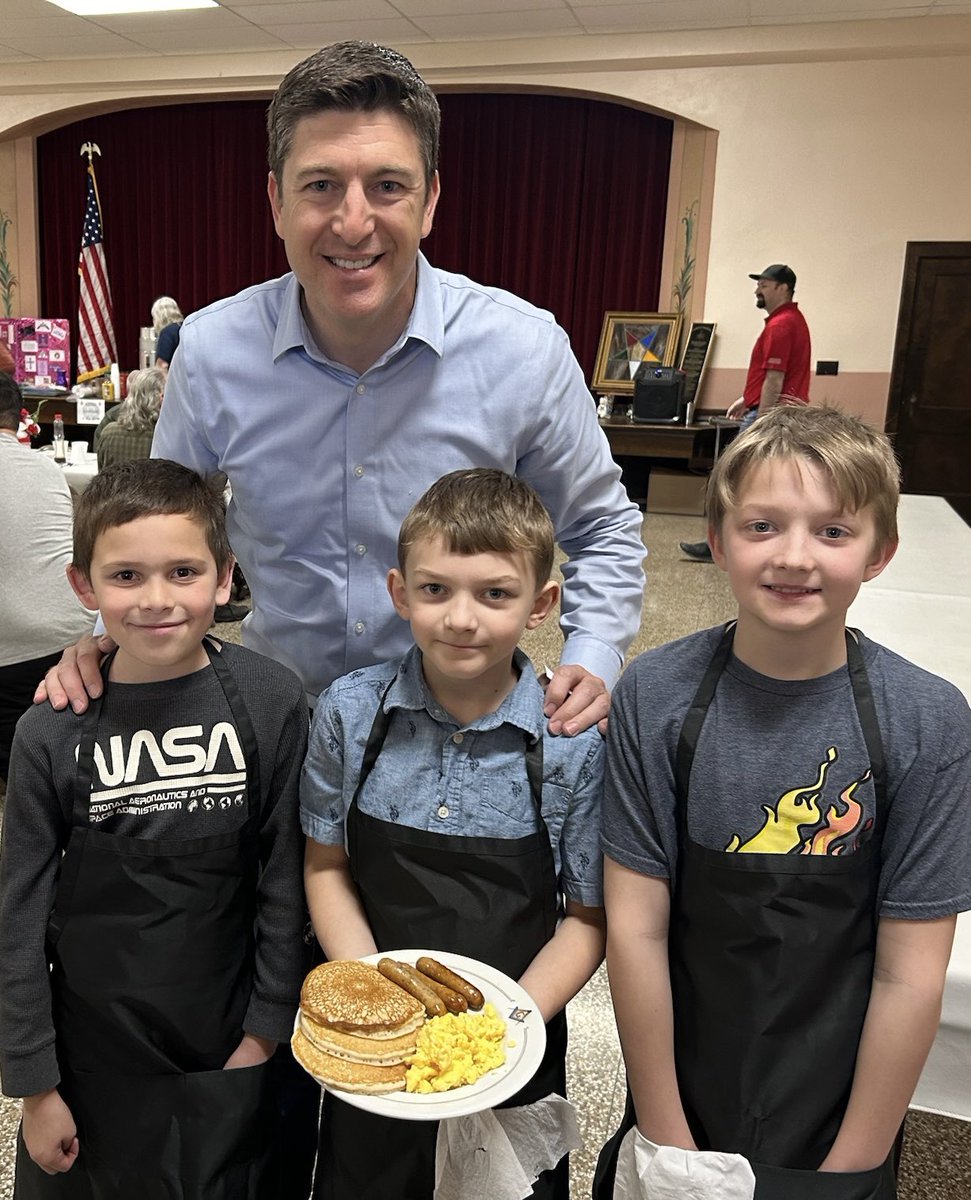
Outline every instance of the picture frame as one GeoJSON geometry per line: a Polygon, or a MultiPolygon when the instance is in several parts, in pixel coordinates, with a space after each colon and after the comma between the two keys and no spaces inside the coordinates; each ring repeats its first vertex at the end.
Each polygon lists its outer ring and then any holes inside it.
{"type": "Polygon", "coordinates": [[[673,366],[676,357],[682,320],[681,314],[676,312],[657,313],[617,312],[609,311],[605,313],[592,383],[595,392],[634,395],[634,374],[645,360],[659,366],[673,366]]]}
{"type": "MultiPolygon", "coordinates": [[[[705,373],[716,328],[716,322],[692,322],[681,357],[680,368],[684,376],[684,384],[683,399],[686,407],[694,405],[705,373]]],[[[692,413],[694,408],[688,408],[692,413]]]]}

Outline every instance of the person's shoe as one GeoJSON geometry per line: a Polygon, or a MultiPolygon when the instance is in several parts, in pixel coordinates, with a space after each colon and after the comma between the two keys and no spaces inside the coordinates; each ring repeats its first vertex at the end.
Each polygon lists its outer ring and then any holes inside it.
{"type": "Polygon", "coordinates": [[[700,562],[713,562],[711,551],[707,541],[695,542],[697,543],[681,542],[679,544],[681,550],[687,557],[700,562]]]}
{"type": "Polygon", "coordinates": [[[218,623],[234,622],[238,622],[248,615],[250,610],[247,606],[241,604],[229,603],[216,606],[214,616],[214,621],[218,623]]]}

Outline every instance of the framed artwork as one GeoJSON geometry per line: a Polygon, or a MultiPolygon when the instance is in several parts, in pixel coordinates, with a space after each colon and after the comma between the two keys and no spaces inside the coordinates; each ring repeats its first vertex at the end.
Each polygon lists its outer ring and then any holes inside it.
{"type": "Polygon", "coordinates": [[[715,332],[716,324],[708,322],[693,322],[686,340],[679,367],[684,375],[684,388],[683,397],[686,406],[694,403],[700,388],[715,332]]]}
{"type": "Polygon", "coordinates": [[[634,377],[639,367],[645,362],[659,366],[672,366],[675,360],[682,318],[680,313],[646,313],[606,312],[604,319],[592,383],[593,390],[611,393],[634,394],[634,377]]]}

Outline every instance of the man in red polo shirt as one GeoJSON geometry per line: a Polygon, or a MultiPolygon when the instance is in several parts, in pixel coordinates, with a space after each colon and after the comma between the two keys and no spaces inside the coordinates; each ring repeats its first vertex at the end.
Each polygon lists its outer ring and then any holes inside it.
{"type": "MultiPolygon", "coordinates": [[[[810,362],[811,352],[809,328],[793,297],[797,276],[787,264],[772,264],[758,274],[749,274],[755,282],[756,307],[766,311],[765,325],[753,349],[743,394],[727,409],[726,416],[741,419],[740,431],[746,429],[761,414],[780,404],[807,405],[809,400],[810,362]]],[[[688,557],[701,561],[713,561],[707,541],[693,543],[681,542],[679,547],[688,557]]]]}

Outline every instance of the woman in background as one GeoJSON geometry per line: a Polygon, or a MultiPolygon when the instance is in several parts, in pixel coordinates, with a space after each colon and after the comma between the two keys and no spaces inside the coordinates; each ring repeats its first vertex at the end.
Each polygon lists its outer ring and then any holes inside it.
{"type": "Polygon", "coordinates": [[[114,420],[106,421],[98,428],[97,445],[98,469],[103,470],[112,463],[150,457],[155,426],[160,411],[167,372],[157,367],[129,373],[127,398],[112,411],[117,414],[114,420]]]}
{"type": "Polygon", "coordinates": [[[151,314],[156,341],[156,353],[155,366],[167,371],[179,342],[180,330],[184,317],[176,301],[170,296],[160,296],[152,305],[151,314]]]}

